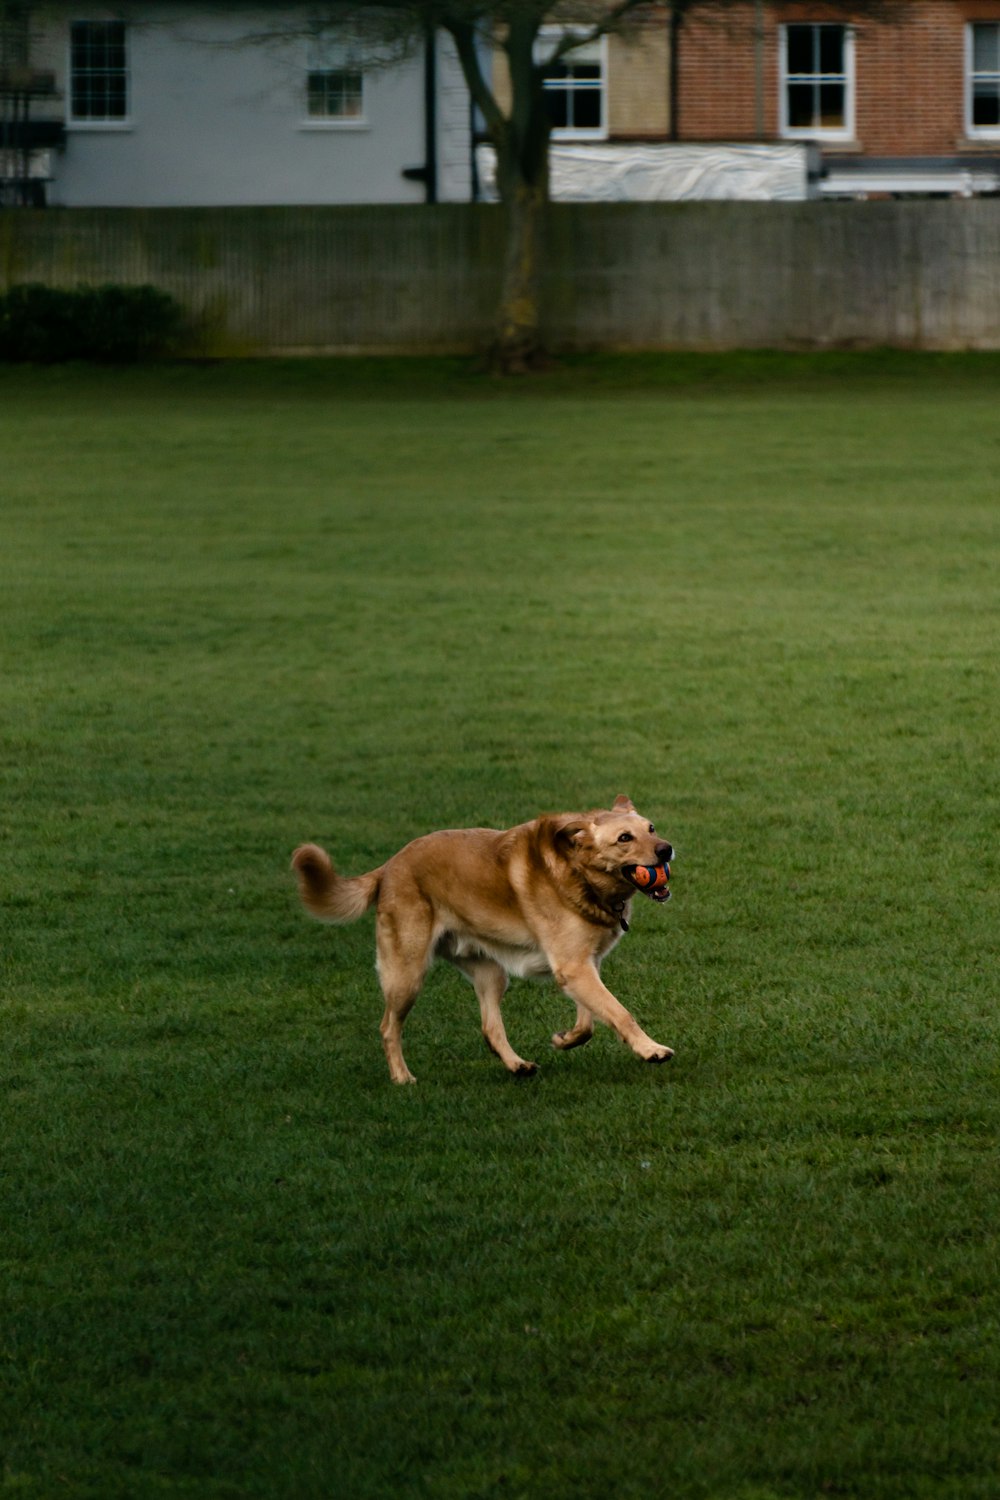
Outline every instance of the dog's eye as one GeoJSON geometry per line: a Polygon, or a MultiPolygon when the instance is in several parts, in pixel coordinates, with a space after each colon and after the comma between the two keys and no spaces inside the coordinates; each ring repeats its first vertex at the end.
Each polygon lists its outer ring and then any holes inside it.
{"type": "Polygon", "coordinates": [[[650,835],[655,833],[655,826],[650,823],[648,832],[649,831],[650,835]]]}
{"type": "Polygon", "coordinates": [[[633,841],[633,835],[629,832],[622,832],[618,838],[618,842],[627,843],[633,841]]]}

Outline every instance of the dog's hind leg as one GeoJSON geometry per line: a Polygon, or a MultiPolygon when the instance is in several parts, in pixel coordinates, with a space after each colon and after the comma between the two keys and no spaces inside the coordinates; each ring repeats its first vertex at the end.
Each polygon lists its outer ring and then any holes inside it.
{"type": "Polygon", "coordinates": [[[594,1021],[591,1012],[578,1002],[575,1002],[577,1014],[575,1023],[572,1028],[552,1035],[552,1045],[561,1050],[566,1050],[583,1045],[590,1041],[594,1032],[594,1021]]]}
{"type": "Polygon", "coordinates": [[[401,1037],[403,1024],[419,993],[431,957],[432,925],[429,912],[411,910],[401,923],[391,911],[379,910],[376,927],[377,967],[385,1002],[380,1031],[391,1078],[396,1084],[414,1083],[416,1079],[407,1066],[402,1052],[401,1037]]]}
{"type": "Polygon", "coordinates": [[[416,1079],[407,1066],[401,1048],[402,1025],[416,998],[415,994],[398,993],[383,986],[386,1004],[380,1027],[380,1031],[392,1081],[396,1083],[415,1083],[416,1079]]]}
{"type": "Polygon", "coordinates": [[[501,1014],[501,1004],[508,984],[506,972],[501,965],[489,958],[451,958],[451,962],[473,983],[480,1004],[483,1036],[489,1048],[512,1074],[520,1076],[534,1075],[537,1065],[522,1058],[513,1050],[507,1037],[501,1014]]]}

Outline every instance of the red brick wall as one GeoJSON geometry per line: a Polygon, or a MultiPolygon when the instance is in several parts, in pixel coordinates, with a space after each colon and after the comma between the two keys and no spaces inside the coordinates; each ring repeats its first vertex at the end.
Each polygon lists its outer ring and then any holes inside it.
{"type": "MultiPolygon", "coordinates": [[[[968,20],[1000,21],[1000,0],[902,0],[888,11],[893,20],[859,16],[855,23],[855,140],[858,151],[869,156],[946,156],[976,146],[964,140],[964,26],[968,20]]],[[[678,99],[674,100],[680,140],[752,140],[755,128],[754,4],[739,3],[724,7],[698,6],[685,20],[680,34],[678,99]]],[[[779,79],[778,28],[789,21],[850,20],[843,8],[790,0],[771,0],[764,8],[763,123],[765,139],[779,136],[779,79]]],[[[852,150],[852,143],[831,142],[831,150],[852,150]]]]}

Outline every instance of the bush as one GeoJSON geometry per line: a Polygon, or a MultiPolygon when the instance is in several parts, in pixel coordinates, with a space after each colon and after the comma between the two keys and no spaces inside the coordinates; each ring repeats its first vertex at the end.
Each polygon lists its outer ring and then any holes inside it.
{"type": "Polygon", "coordinates": [[[10,361],[55,362],[80,359],[114,362],[131,362],[167,353],[176,344],[184,322],[180,305],[168,294],[150,285],[80,287],[70,290],[32,283],[12,287],[0,300],[0,359],[10,361]]]}
{"type": "Polygon", "coordinates": [[[79,357],[78,293],[36,284],[14,286],[0,301],[0,354],[4,359],[48,362],[79,357]]]}

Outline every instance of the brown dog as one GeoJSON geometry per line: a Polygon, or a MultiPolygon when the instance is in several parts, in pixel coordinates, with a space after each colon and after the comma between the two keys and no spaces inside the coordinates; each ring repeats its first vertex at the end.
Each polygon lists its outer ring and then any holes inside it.
{"type": "MultiPolygon", "coordinates": [[[[434,957],[448,958],[472,983],[480,1002],[484,1039],[512,1074],[533,1074],[537,1066],[520,1058],[510,1046],[500,1013],[509,975],[536,977],[551,975],[578,1008],[574,1026],[552,1037],[553,1045],[564,1050],[590,1041],[595,1018],[610,1026],[639,1057],[658,1064],[674,1056],[670,1048],[654,1042],[600,980],[599,964],[625,932],[636,885],[628,872],[642,866],[665,865],[674,852],[626,797],[619,796],[610,810],[542,816],[506,831],[479,828],[436,832],[414,840],[377,869],[352,879],[338,876],[326,852],[312,843],[297,848],[292,861],[304,905],[314,917],[337,923],[352,922],[376,904],[377,969],[386,1004],[380,1029],[391,1076],[396,1083],[414,1083],[401,1049],[402,1026],[434,957]]],[[[670,891],[662,888],[649,893],[664,901],[670,891]]]]}

